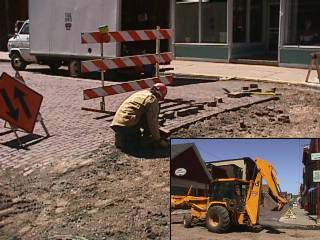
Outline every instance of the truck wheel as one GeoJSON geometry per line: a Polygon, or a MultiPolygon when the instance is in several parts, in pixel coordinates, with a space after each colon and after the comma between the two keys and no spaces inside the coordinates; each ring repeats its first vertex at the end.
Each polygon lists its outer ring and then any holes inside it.
{"type": "Polygon", "coordinates": [[[210,207],[207,214],[206,223],[207,228],[210,232],[221,233],[227,232],[230,227],[231,221],[230,223],[230,218],[228,210],[224,207],[220,206],[212,206],[214,207],[210,207]]]}
{"type": "Polygon", "coordinates": [[[185,228],[191,228],[192,226],[192,218],[191,214],[186,214],[185,216],[184,214],[183,220],[183,224],[185,228]]]}
{"type": "Polygon", "coordinates": [[[57,70],[63,65],[59,62],[52,62],[47,65],[49,66],[51,70],[57,70]]]}
{"type": "Polygon", "coordinates": [[[11,64],[14,69],[19,71],[20,70],[25,70],[25,69],[27,65],[27,64],[22,58],[19,53],[13,53],[11,59],[11,64]]]}
{"type": "Polygon", "coordinates": [[[79,60],[71,60],[69,63],[69,75],[72,77],[79,77],[81,73],[81,64],[79,60]]]}

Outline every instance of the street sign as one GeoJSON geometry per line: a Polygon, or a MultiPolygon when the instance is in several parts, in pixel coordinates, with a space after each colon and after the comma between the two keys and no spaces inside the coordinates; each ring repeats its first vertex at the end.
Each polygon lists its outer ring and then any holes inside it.
{"type": "Polygon", "coordinates": [[[320,153],[311,153],[311,160],[320,160],[320,153]]]}
{"type": "Polygon", "coordinates": [[[181,176],[185,176],[187,172],[187,170],[183,168],[179,168],[175,170],[175,175],[181,177],[181,176]]]}
{"type": "Polygon", "coordinates": [[[315,170],[317,171],[313,171],[313,182],[320,182],[320,170],[315,170]]]}
{"type": "Polygon", "coordinates": [[[0,118],[5,120],[14,126],[22,129],[29,133],[33,133],[34,128],[40,108],[43,98],[43,96],[33,90],[22,83],[23,82],[18,81],[9,75],[5,73],[3,73],[0,78],[0,118]]]}

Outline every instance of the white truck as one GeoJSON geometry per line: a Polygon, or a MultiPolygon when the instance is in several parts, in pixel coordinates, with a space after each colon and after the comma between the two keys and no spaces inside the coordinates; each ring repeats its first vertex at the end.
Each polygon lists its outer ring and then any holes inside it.
{"type": "MultiPolygon", "coordinates": [[[[98,31],[98,27],[102,25],[108,25],[110,31],[115,31],[137,29],[155,29],[158,24],[163,28],[170,28],[171,23],[170,10],[173,0],[158,0],[154,1],[146,0],[67,0],[60,1],[50,0],[29,0],[29,20],[25,21],[20,30],[9,40],[8,45],[9,54],[13,68],[20,70],[24,70],[28,64],[35,63],[47,65],[52,69],[57,69],[63,65],[68,66],[70,75],[75,76],[80,75],[80,61],[101,57],[100,44],[81,44],[81,32],[89,32],[98,31]]],[[[154,43],[142,42],[134,43],[114,43],[104,44],[104,56],[111,57],[115,57],[127,55],[150,53],[156,52],[154,43]]],[[[169,42],[165,41],[161,47],[163,51],[169,50],[169,42]]]]}

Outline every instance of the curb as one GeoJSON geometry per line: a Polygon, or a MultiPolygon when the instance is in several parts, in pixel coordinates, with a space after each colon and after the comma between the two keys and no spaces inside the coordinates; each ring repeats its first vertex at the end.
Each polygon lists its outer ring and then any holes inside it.
{"type": "Polygon", "coordinates": [[[320,84],[318,83],[295,83],[287,81],[276,80],[270,79],[261,79],[242,77],[235,77],[237,76],[232,77],[220,76],[211,75],[193,74],[192,74],[191,74],[171,73],[176,77],[183,78],[200,79],[216,81],[227,81],[231,80],[242,81],[252,81],[259,82],[272,83],[283,84],[299,86],[308,87],[319,90],[320,88],[320,84]]]}
{"type": "Polygon", "coordinates": [[[0,59],[0,62],[10,62],[10,59],[0,59]]]}
{"type": "Polygon", "coordinates": [[[10,59],[0,59],[0,62],[10,62],[10,59]]]}

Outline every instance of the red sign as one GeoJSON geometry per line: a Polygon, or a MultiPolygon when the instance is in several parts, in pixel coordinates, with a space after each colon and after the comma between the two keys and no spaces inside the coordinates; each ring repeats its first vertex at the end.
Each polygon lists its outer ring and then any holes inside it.
{"type": "Polygon", "coordinates": [[[43,98],[43,96],[33,90],[25,85],[21,82],[17,80],[5,73],[3,73],[0,78],[0,117],[10,123],[16,127],[20,128],[30,133],[33,133],[34,128],[40,108],[43,98]]]}

